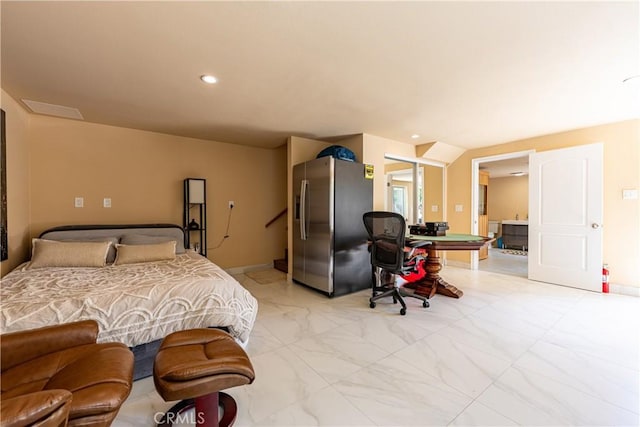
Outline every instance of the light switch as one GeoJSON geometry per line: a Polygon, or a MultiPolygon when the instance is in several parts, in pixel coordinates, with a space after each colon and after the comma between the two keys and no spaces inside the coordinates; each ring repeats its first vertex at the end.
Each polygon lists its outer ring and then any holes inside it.
{"type": "Polygon", "coordinates": [[[456,204],[455,207],[455,212],[463,212],[463,205],[461,204],[456,204]]]}
{"type": "Polygon", "coordinates": [[[77,208],[83,208],[84,202],[84,201],[83,197],[75,197],[74,206],[77,208]]]}
{"type": "Polygon", "coordinates": [[[106,208],[111,208],[111,198],[104,198],[103,201],[103,207],[106,208]]]}
{"type": "Polygon", "coordinates": [[[634,200],[638,199],[638,190],[636,189],[623,189],[622,194],[623,201],[624,200],[634,200]]]}

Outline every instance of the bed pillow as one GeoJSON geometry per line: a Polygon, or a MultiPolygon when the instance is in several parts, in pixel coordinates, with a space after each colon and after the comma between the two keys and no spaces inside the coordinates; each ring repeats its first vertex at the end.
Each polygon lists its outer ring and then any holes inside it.
{"type": "Polygon", "coordinates": [[[109,250],[112,245],[112,241],[92,242],[65,242],[40,239],[36,238],[32,240],[32,254],[31,261],[26,268],[29,269],[47,267],[105,267],[107,256],[109,250]]]}
{"type": "Polygon", "coordinates": [[[178,242],[174,236],[151,235],[135,234],[126,234],[121,237],[120,242],[121,244],[130,245],[147,245],[166,242],[170,241],[175,242],[175,253],[180,254],[185,253],[184,244],[183,242],[178,242]]]}
{"type": "Polygon", "coordinates": [[[118,244],[116,245],[117,253],[114,265],[118,265],[175,259],[176,245],[175,240],[160,243],[144,245],[134,245],[118,244]]]}
{"type": "Polygon", "coordinates": [[[85,238],[81,237],[76,238],[72,238],[52,239],[54,240],[64,242],[111,242],[112,244],[109,249],[107,256],[106,262],[109,264],[114,262],[116,255],[116,244],[119,243],[119,238],[114,236],[107,236],[105,237],[89,237],[85,238]]]}

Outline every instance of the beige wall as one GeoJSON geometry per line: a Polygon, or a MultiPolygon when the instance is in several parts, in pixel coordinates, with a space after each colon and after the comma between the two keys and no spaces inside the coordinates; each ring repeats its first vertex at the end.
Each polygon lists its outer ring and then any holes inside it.
{"type": "Polygon", "coordinates": [[[412,145],[368,134],[363,134],[362,163],[374,165],[374,183],[373,206],[374,210],[384,210],[386,194],[385,165],[385,154],[392,154],[403,157],[415,158],[415,147],[412,145]]]}
{"type": "MultiPolygon", "coordinates": [[[[471,196],[471,160],[477,158],[532,149],[539,151],[602,142],[604,146],[604,220],[603,249],[604,261],[609,264],[612,283],[640,287],[640,202],[636,200],[622,200],[622,190],[626,188],[640,188],[640,120],[632,120],[623,122],[581,129],[549,135],[468,151],[448,167],[447,185],[448,189],[448,220],[452,232],[469,232],[471,228],[470,208],[471,196]],[[455,204],[462,204],[464,208],[463,212],[455,212],[455,204]]],[[[448,258],[468,263],[470,259],[470,253],[455,251],[448,254],[448,258]]]]}
{"type": "Polygon", "coordinates": [[[424,222],[436,222],[443,221],[444,216],[443,207],[443,168],[435,166],[423,165],[424,189],[424,222]],[[432,206],[437,206],[438,211],[432,212],[432,206]]]}
{"type": "Polygon", "coordinates": [[[354,135],[347,137],[343,138],[337,141],[336,144],[341,145],[351,150],[355,154],[357,162],[364,163],[362,159],[363,159],[363,134],[354,135]]]}
{"type": "Polygon", "coordinates": [[[265,264],[282,257],[286,246],[286,222],[281,219],[266,229],[265,224],[286,207],[286,146],[271,150],[214,142],[37,115],[31,115],[29,123],[29,175],[20,177],[21,185],[30,185],[30,236],[36,236],[46,228],[64,224],[124,223],[149,223],[164,222],[182,224],[183,206],[183,179],[188,177],[205,178],[207,182],[208,257],[224,268],[265,264]],[[230,237],[216,250],[226,231],[229,199],[235,202],[229,230],[230,237]],[[84,208],[74,208],[74,199],[78,196],[84,197],[84,208]],[[112,208],[102,208],[103,197],[112,198],[112,208]]]}
{"type": "MultiPolygon", "coordinates": [[[[7,174],[9,241],[9,260],[2,263],[2,275],[28,258],[31,237],[48,227],[64,224],[154,222],[182,223],[182,180],[187,177],[207,178],[209,258],[225,268],[271,263],[274,258],[280,258],[287,243],[287,221],[279,220],[266,230],[264,225],[291,202],[290,176],[292,165],[312,158],[332,143],[292,137],[286,147],[270,150],[200,140],[29,114],[3,91],[2,108],[7,112],[7,174]],[[229,237],[219,249],[213,249],[225,233],[229,200],[235,200],[229,237]],[[85,197],[85,207],[80,209],[72,207],[75,196],[85,197]],[[113,207],[108,209],[101,207],[102,197],[111,197],[113,207]]],[[[447,168],[447,216],[452,232],[470,232],[471,159],[530,149],[540,151],[604,141],[604,259],[610,265],[612,283],[640,287],[640,209],[638,200],[621,200],[622,188],[640,188],[640,120],[623,122],[538,137],[466,152],[447,168]],[[465,206],[462,214],[454,211],[456,203],[465,206]]],[[[340,142],[355,152],[362,162],[374,165],[374,209],[383,209],[386,191],[384,176],[384,154],[391,154],[411,158],[416,156],[412,145],[366,134],[349,137],[340,142]]],[[[453,251],[449,257],[468,263],[469,253],[453,251]]]]}
{"type": "Polygon", "coordinates": [[[510,177],[490,178],[487,191],[488,207],[488,214],[489,220],[501,221],[505,219],[515,219],[517,214],[520,220],[528,219],[528,196],[529,192],[528,185],[529,180],[527,175],[518,177],[510,177]]]}
{"type": "Polygon", "coordinates": [[[28,134],[30,117],[22,107],[2,90],[1,95],[1,105],[6,114],[6,145],[7,187],[7,200],[8,250],[8,259],[0,264],[0,276],[5,274],[27,259],[30,248],[30,222],[29,218],[30,206],[29,165],[29,149],[28,134]]]}

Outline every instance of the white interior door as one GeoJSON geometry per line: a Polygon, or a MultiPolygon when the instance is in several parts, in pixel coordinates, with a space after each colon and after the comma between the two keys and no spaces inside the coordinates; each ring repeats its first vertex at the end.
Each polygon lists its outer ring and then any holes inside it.
{"type": "Polygon", "coordinates": [[[528,265],[529,279],[601,292],[602,251],[603,149],[602,143],[586,145],[531,154],[529,162],[530,167],[529,188],[529,248],[528,265]]]}

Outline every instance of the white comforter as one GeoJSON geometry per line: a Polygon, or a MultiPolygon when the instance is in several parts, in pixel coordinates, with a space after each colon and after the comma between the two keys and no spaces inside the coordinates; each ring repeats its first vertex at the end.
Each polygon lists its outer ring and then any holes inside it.
{"type": "Polygon", "coordinates": [[[98,342],[122,342],[130,347],[160,339],[174,331],[209,326],[226,327],[237,340],[246,343],[256,318],[258,301],[231,276],[204,257],[191,252],[176,256],[175,260],[93,268],[43,268],[27,270],[22,266],[3,277],[0,289],[1,312],[0,329],[2,333],[88,319],[95,319],[100,327],[98,342]]]}

